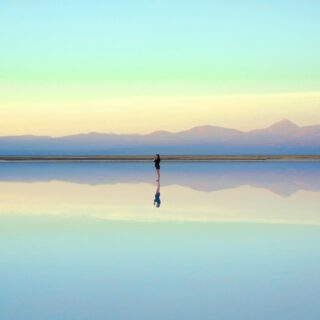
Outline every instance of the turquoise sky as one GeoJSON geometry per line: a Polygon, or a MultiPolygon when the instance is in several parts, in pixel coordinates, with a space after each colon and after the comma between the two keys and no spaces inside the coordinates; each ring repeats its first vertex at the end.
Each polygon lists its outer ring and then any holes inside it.
{"type": "Polygon", "coordinates": [[[241,1],[122,0],[117,1],[87,0],[41,0],[0,1],[0,134],[21,134],[26,133],[59,135],[87,131],[144,132],[162,129],[175,131],[206,123],[243,129],[250,129],[268,125],[283,118],[288,118],[302,125],[320,123],[320,1],[284,0],[254,1],[245,0],[241,1]]]}
{"type": "Polygon", "coordinates": [[[189,91],[191,86],[194,91],[235,92],[251,92],[316,91],[320,86],[320,42],[318,38],[320,31],[320,1],[275,0],[267,1],[215,1],[211,0],[183,1],[174,0],[148,1],[135,0],[107,1],[90,0],[40,1],[25,0],[23,1],[2,1],[0,5],[0,22],[1,26],[0,39],[0,80],[13,82],[52,83],[130,84],[142,86],[146,85],[152,94],[152,85],[156,91],[161,87],[175,85],[182,90],[185,84],[189,91]]]}

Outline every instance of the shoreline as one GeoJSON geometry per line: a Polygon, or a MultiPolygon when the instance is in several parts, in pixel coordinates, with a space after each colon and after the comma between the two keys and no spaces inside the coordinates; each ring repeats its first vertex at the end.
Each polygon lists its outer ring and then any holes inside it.
{"type": "MultiPolygon", "coordinates": [[[[191,161],[199,162],[204,161],[208,162],[227,161],[225,162],[254,161],[260,162],[273,161],[320,161],[320,154],[318,155],[164,155],[160,157],[162,161],[182,162],[191,161]]],[[[0,156],[0,162],[36,162],[40,161],[71,162],[129,162],[152,161],[153,156],[145,155],[103,155],[99,156],[0,156]]]]}

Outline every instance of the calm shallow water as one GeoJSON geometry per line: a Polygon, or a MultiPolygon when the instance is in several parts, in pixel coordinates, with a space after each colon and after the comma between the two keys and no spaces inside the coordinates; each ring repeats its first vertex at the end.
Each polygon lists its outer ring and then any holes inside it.
{"type": "Polygon", "coordinates": [[[10,320],[67,319],[140,319],[273,319],[320,319],[320,275],[320,163],[163,163],[160,191],[161,206],[157,208],[153,205],[157,186],[152,165],[144,163],[0,163],[0,319],[10,320]]]}

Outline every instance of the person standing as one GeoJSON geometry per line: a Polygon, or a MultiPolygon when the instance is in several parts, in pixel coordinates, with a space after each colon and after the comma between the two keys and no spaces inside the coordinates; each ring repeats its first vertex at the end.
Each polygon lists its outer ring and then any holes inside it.
{"type": "Polygon", "coordinates": [[[160,165],[161,159],[159,154],[156,154],[153,161],[154,161],[155,166],[157,174],[157,180],[155,181],[159,182],[160,180],[160,165]]]}

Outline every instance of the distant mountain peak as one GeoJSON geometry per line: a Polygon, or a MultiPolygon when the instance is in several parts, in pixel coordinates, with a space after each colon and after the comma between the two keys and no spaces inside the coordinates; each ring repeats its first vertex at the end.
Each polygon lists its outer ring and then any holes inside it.
{"type": "Polygon", "coordinates": [[[282,120],[275,123],[268,128],[272,129],[289,130],[295,129],[294,130],[301,128],[300,127],[291,121],[287,119],[282,119],[282,120]]]}
{"type": "Polygon", "coordinates": [[[208,132],[212,132],[211,131],[216,129],[218,128],[220,128],[212,125],[200,125],[202,126],[197,126],[180,132],[195,132],[204,134],[208,132]]]}
{"type": "Polygon", "coordinates": [[[182,131],[179,132],[182,133],[190,132],[194,133],[205,134],[219,131],[223,131],[227,132],[230,131],[237,132],[241,132],[238,130],[224,127],[209,125],[201,125],[203,126],[198,126],[182,131]]]}

